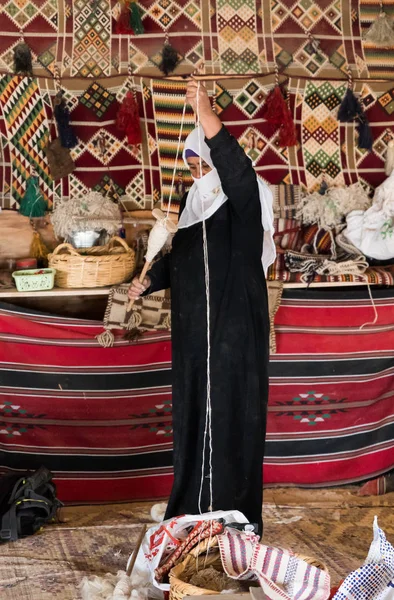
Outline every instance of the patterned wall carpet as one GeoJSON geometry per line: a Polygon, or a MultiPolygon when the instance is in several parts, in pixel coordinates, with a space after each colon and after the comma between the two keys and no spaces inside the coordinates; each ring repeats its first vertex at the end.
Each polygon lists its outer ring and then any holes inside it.
{"type": "MultiPolygon", "coordinates": [[[[374,186],[382,182],[384,158],[394,121],[394,48],[377,48],[362,41],[362,35],[379,12],[379,0],[304,0],[297,2],[288,0],[140,0],[145,33],[139,37],[115,34],[115,17],[120,6],[112,0],[0,0],[0,148],[3,159],[0,163],[0,206],[16,207],[24,192],[26,180],[34,167],[39,173],[42,191],[51,203],[63,195],[83,196],[88,188],[108,189],[109,168],[120,193],[126,192],[130,196],[129,209],[150,208],[152,203],[168,197],[184,95],[185,84],[158,81],[160,54],[166,32],[183,58],[178,73],[189,72],[204,61],[208,73],[220,74],[217,81],[209,84],[211,93],[215,90],[218,113],[255,162],[258,173],[270,183],[291,182],[312,189],[320,182],[322,170],[326,171],[329,183],[346,184],[361,180],[374,186]],[[50,178],[43,147],[46,143],[54,89],[53,75],[55,64],[59,67],[74,125],[80,141],[73,154],[77,167],[73,174],[55,185],[50,178]],[[272,73],[275,62],[290,75],[291,107],[297,124],[299,147],[288,150],[278,147],[277,134],[261,117],[261,106],[273,82],[272,73]],[[354,77],[365,79],[356,83],[356,91],[362,95],[375,140],[373,153],[358,150],[353,125],[338,125],[336,114],[346,86],[346,70],[349,65],[354,77]],[[129,147],[114,123],[119,101],[124,97],[128,63],[132,70],[137,88],[145,143],[139,151],[129,147]],[[35,77],[31,79],[12,78],[12,51],[22,32],[33,52],[35,77]],[[100,134],[104,134],[107,144],[106,159],[101,156],[98,141],[100,134]],[[82,98],[86,92],[96,100],[92,106],[82,98]],[[319,42],[318,52],[313,49],[308,34],[319,42]],[[229,74],[247,75],[247,79],[228,79],[229,74]]],[[[387,13],[394,14],[392,0],[384,0],[387,13]]],[[[193,123],[193,118],[187,113],[185,136],[193,123]]],[[[182,183],[187,186],[187,174],[182,183]]]]}
{"type": "MultiPolygon", "coordinates": [[[[114,574],[120,569],[124,569],[128,557],[138,536],[141,524],[150,522],[150,503],[91,507],[70,507],[62,511],[63,524],[47,527],[43,533],[14,543],[0,546],[0,595],[2,600],[80,600],[78,586],[85,575],[104,575],[107,571],[114,574]]],[[[372,498],[360,498],[355,495],[356,488],[313,492],[313,501],[308,490],[267,490],[265,494],[264,517],[265,526],[264,543],[278,547],[289,548],[298,553],[317,558],[325,563],[330,573],[332,585],[336,585],[352,570],[359,567],[365,560],[372,538],[372,526],[374,515],[378,515],[380,525],[392,543],[394,534],[394,494],[372,498]]]]}

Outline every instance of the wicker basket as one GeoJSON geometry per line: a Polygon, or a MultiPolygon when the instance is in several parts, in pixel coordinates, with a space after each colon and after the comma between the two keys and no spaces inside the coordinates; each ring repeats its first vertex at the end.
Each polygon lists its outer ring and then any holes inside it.
{"type": "Polygon", "coordinates": [[[131,277],[135,268],[135,251],[128,247],[124,240],[118,237],[113,237],[107,245],[94,247],[77,251],[71,244],[63,243],[56,247],[53,253],[48,256],[49,267],[56,269],[55,284],[62,288],[89,288],[110,286],[122,283],[131,277]]]}
{"type": "Polygon", "coordinates": [[[170,590],[170,596],[169,600],[182,600],[187,596],[214,595],[218,595],[217,591],[196,587],[186,582],[185,580],[190,580],[191,576],[197,571],[197,566],[205,568],[212,566],[219,571],[223,571],[222,563],[218,546],[216,535],[211,541],[210,546],[213,550],[208,555],[204,554],[206,551],[209,539],[203,541],[187,555],[185,559],[179,564],[172,568],[169,574],[170,590]],[[203,554],[198,560],[196,558],[203,554]]]}
{"type": "MultiPolygon", "coordinates": [[[[219,592],[197,587],[192,585],[187,582],[196,571],[198,566],[201,568],[212,566],[219,571],[224,571],[219,550],[214,547],[218,545],[216,536],[211,540],[210,547],[214,549],[211,554],[201,556],[197,563],[197,557],[206,552],[207,544],[208,540],[205,540],[190,553],[186,557],[181,563],[172,568],[169,574],[170,588],[170,595],[169,600],[182,600],[187,596],[218,595],[219,592]]],[[[295,557],[306,562],[311,565],[323,570],[328,571],[326,565],[317,559],[294,553],[295,557]]],[[[254,585],[251,580],[249,585],[254,585]]]]}

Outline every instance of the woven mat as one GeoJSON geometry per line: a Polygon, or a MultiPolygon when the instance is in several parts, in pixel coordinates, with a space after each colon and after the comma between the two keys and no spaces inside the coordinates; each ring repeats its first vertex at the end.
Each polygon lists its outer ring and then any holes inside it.
{"type": "MultiPolygon", "coordinates": [[[[123,569],[143,523],[150,523],[150,503],[88,507],[70,507],[62,510],[62,524],[47,527],[42,534],[13,543],[0,546],[0,600],[80,600],[78,585],[85,575],[99,575],[123,569]]],[[[321,490],[274,489],[265,491],[264,519],[265,523],[264,543],[291,549],[297,552],[323,560],[329,568],[333,585],[364,561],[371,541],[373,516],[377,513],[380,525],[385,531],[389,540],[394,541],[394,493],[375,498],[362,498],[355,495],[356,488],[321,490]]]]}

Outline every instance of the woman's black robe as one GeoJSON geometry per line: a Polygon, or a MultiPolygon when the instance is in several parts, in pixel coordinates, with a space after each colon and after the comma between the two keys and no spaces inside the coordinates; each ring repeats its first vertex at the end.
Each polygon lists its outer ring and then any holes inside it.
{"type": "MultiPolygon", "coordinates": [[[[211,150],[211,158],[218,172],[228,201],[206,222],[209,258],[211,322],[211,383],[213,470],[213,510],[239,509],[251,522],[261,524],[262,496],[262,467],[264,452],[268,390],[269,327],[266,285],[261,259],[262,255],[263,234],[258,186],[252,163],[238,143],[224,127],[215,137],[206,141],[211,150]]],[[[206,407],[206,368],[207,346],[206,323],[206,297],[204,273],[202,222],[178,231],[173,240],[172,252],[153,265],[149,273],[152,283],[148,293],[171,287],[172,304],[172,381],[174,449],[173,457],[175,478],[166,518],[188,513],[197,514],[201,475],[206,407]]],[[[205,512],[209,509],[209,482],[207,457],[201,509],[205,512]]]]}

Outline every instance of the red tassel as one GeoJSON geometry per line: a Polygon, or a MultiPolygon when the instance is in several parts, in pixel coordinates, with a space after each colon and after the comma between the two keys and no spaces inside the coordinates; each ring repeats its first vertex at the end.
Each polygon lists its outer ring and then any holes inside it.
{"type": "Polygon", "coordinates": [[[128,141],[128,144],[133,145],[141,144],[142,140],[142,136],[140,122],[139,110],[137,102],[132,91],[128,91],[119,109],[116,120],[116,125],[119,130],[126,133],[128,141]]]}
{"type": "Polygon", "coordinates": [[[274,126],[276,127],[280,127],[279,140],[279,145],[282,147],[297,146],[297,140],[294,122],[292,116],[281,91],[280,87],[277,84],[274,89],[269,93],[262,110],[262,117],[274,126]]]}
{"type": "Polygon", "coordinates": [[[288,108],[286,106],[286,114],[285,112],[283,123],[281,124],[279,136],[279,145],[282,147],[287,147],[296,146],[297,144],[296,132],[294,122],[291,114],[288,108]]]}
{"type": "Polygon", "coordinates": [[[285,115],[288,111],[286,103],[279,86],[275,86],[273,90],[269,94],[263,106],[262,113],[262,117],[275,126],[279,126],[284,121],[285,115]]]}
{"type": "Polygon", "coordinates": [[[117,20],[115,28],[116,34],[130,34],[134,35],[134,32],[131,27],[130,22],[130,10],[128,4],[123,6],[118,20],[117,20]]]}

